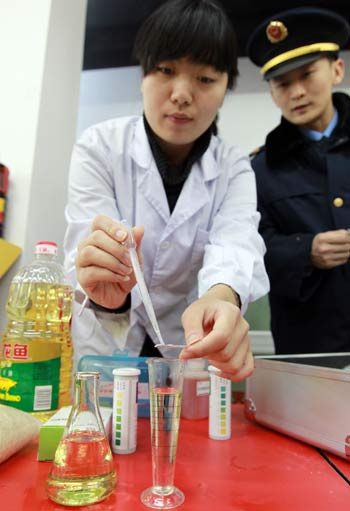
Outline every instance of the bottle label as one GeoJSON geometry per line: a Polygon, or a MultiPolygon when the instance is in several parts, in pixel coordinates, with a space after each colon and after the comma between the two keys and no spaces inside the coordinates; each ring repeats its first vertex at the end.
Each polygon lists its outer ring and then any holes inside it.
{"type": "Polygon", "coordinates": [[[210,389],[210,385],[209,378],[208,380],[202,381],[198,381],[196,387],[196,395],[198,396],[209,395],[210,389]]]}
{"type": "Polygon", "coordinates": [[[23,341],[6,337],[2,343],[2,352],[0,360],[0,403],[6,405],[13,406],[27,412],[37,412],[54,410],[58,408],[59,383],[61,356],[61,343],[50,340],[40,339],[35,339],[23,341]]]}

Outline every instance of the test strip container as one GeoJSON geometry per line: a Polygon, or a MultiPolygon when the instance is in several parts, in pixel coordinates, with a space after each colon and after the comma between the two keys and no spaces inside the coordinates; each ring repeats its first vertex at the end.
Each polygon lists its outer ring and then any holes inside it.
{"type": "Polygon", "coordinates": [[[219,377],[220,370],[211,365],[208,368],[210,379],[209,411],[209,438],[217,440],[225,440],[231,438],[231,381],[225,378],[219,377]]]}
{"type": "Polygon", "coordinates": [[[114,453],[123,454],[127,454],[135,452],[137,443],[137,414],[138,388],[138,380],[140,373],[139,369],[132,367],[126,367],[124,368],[117,368],[113,370],[114,383],[113,384],[113,399],[112,432],[111,448],[114,453]]]}

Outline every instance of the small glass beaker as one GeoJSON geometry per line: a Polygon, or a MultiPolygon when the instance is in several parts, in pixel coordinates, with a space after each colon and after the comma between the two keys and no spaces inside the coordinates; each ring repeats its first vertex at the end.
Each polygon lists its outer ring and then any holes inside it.
{"type": "Polygon", "coordinates": [[[184,503],[184,494],[174,486],[174,477],[180,415],[184,368],[184,361],[177,359],[155,358],[147,360],[149,375],[150,405],[151,417],[151,431],[153,486],[143,491],[141,495],[141,502],[150,508],[161,509],[172,509],[184,503]]]}
{"type": "Polygon", "coordinates": [[[98,392],[99,372],[76,372],[75,377],[75,400],[65,429],[56,451],[52,467],[48,477],[46,487],[49,498],[60,504],[71,506],[81,506],[98,502],[110,495],[116,485],[116,474],[112,455],[101,417],[98,402],[98,392]]]}

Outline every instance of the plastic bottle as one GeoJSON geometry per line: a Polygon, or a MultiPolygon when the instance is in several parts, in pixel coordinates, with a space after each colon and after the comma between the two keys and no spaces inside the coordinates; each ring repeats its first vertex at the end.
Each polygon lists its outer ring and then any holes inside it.
{"type": "Polygon", "coordinates": [[[62,505],[75,506],[83,506],[98,502],[110,495],[116,485],[116,473],[110,447],[105,432],[99,408],[98,397],[99,372],[78,372],[75,376],[75,400],[62,437],[57,448],[52,466],[46,484],[47,493],[50,499],[62,505]]]}
{"type": "Polygon", "coordinates": [[[181,417],[188,419],[202,419],[208,417],[209,409],[209,391],[210,385],[209,374],[207,370],[207,363],[205,359],[191,359],[186,362],[184,377],[181,411],[181,417]]]}
{"type": "Polygon", "coordinates": [[[57,408],[71,403],[72,344],[70,334],[73,289],[67,284],[63,266],[56,261],[57,245],[53,242],[41,241],[36,244],[35,257],[31,263],[19,270],[11,282],[6,309],[8,317],[8,325],[2,339],[0,366],[0,403],[13,406],[36,415],[42,420],[46,420],[57,408]]]}

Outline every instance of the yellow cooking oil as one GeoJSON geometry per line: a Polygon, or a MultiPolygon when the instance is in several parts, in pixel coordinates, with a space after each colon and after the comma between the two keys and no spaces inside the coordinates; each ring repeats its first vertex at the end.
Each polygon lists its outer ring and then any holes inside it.
{"type": "Polygon", "coordinates": [[[114,489],[116,482],[116,473],[113,460],[108,441],[102,433],[87,431],[89,432],[75,432],[62,439],[57,449],[47,483],[47,494],[54,501],[67,506],[85,506],[105,499],[114,489]]]}
{"type": "Polygon", "coordinates": [[[14,279],[10,286],[6,309],[8,317],[8,324],[1,341],[0,374],[0,403],[12,406],[34,414],[42,420],[46,420],[50,416],[60,407],[71,403],[72,343],[70,332],[70,325],[73,291],[71,286],[53,282],[34,282],[18,281],[14,279]]]}

